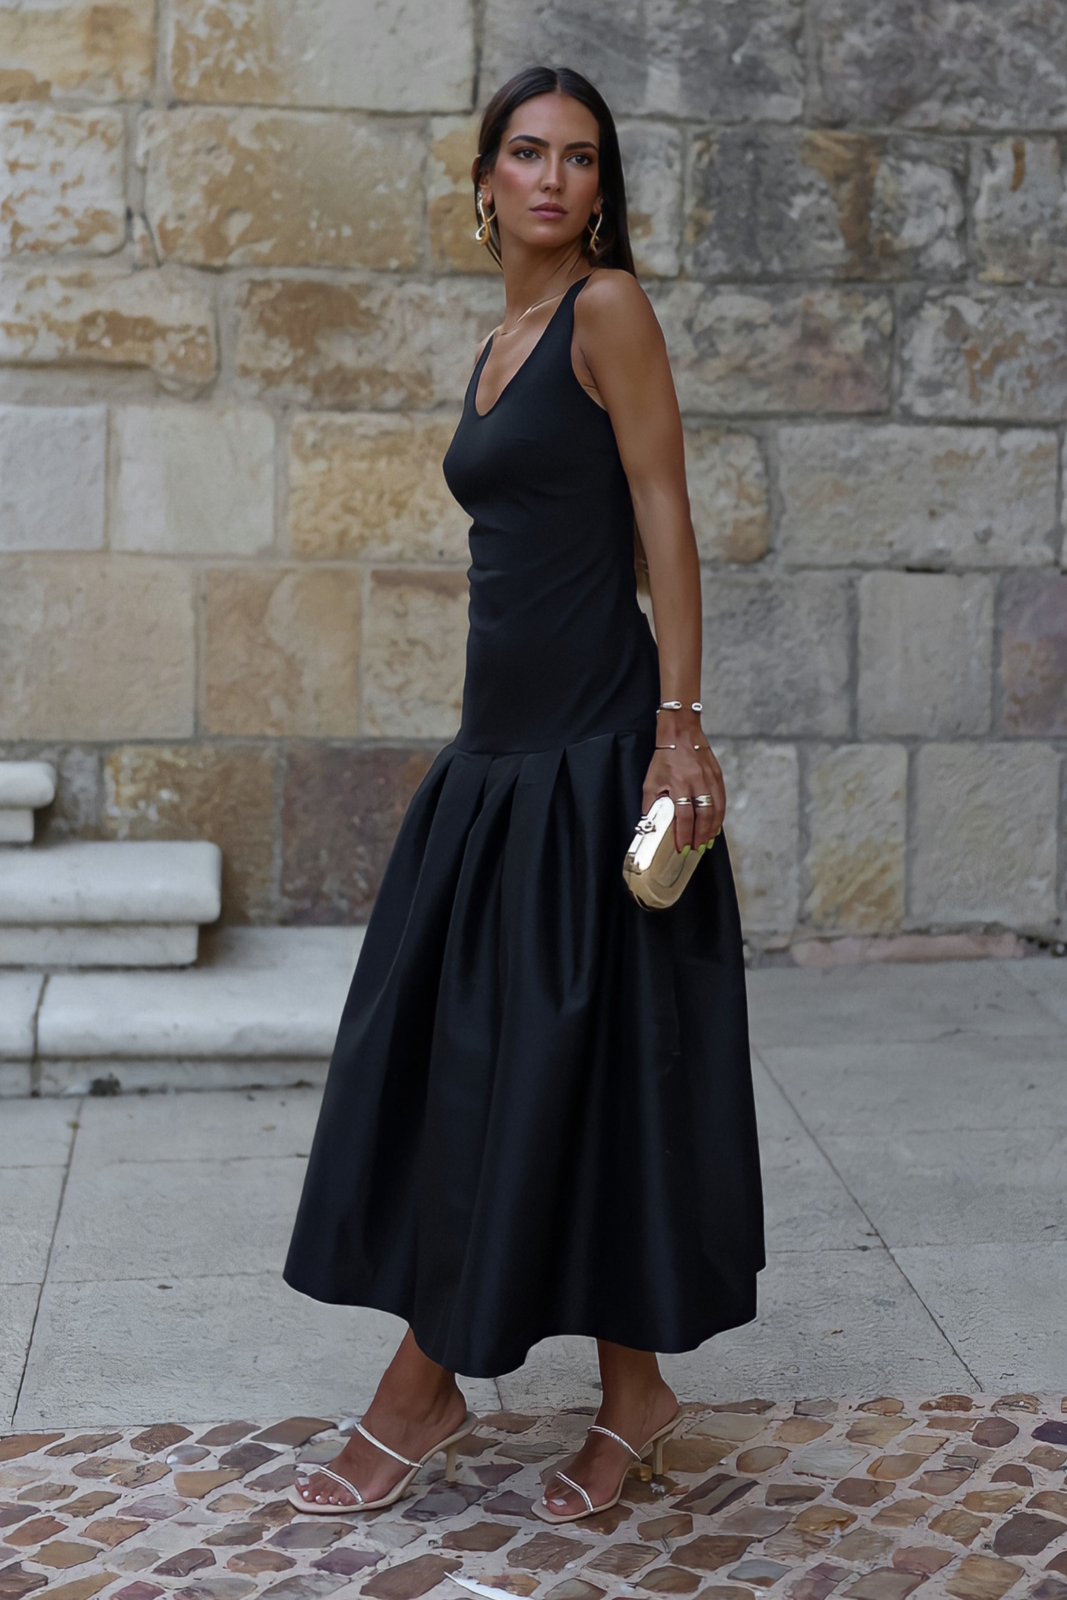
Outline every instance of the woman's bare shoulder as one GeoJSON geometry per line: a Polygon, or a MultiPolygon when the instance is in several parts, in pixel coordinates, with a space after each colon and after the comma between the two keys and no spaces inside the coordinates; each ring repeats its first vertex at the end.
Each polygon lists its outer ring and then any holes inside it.
{"type": "Polygon", "coordinates": [[[659,326],[649,298],[634,275],[624,269],[596,268],[588,277],[576,303],[575,314],[579,334],[588,332],[593,338],[602,333],[609,333],[617,339],[621,333],[627,333],[639,343],[658,331],[659,326]]]}

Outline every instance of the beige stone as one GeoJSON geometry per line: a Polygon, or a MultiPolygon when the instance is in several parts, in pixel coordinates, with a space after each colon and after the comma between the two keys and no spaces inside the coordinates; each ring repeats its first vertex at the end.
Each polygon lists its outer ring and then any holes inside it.
{"type": "Polygon", "coordinates": [[[118,111],[66,112],[48,106],[26,105],[0,113],[0,255],[71,251],[105,254],[121,249],[127,236],[124,179],[124,119],[118,111]]]}
{"type": "Polygon", "coordinates": [[[60,407],[0,405],[0,550],[100,550],[104,541],[105,480],[107,413],[102,406],[60,407]]]}
{"type": "Polygon", "coordinates": [[[98,100],[141,99],[150,93],[155,63],[155,0],[4,0],[0,7],[0,101],[37,100],[69,95],[98,100]]]}
{"type": "Polygon", "coordinates": [[[1067,188],[1058,142],[1052,138],[1015,138],[995,142],[985,149],[974,207],[975,237],[980,268],[978,277],[991,282],[1043,281],[1061,284],[1067,282],[1067,188]]]}
{"type": "Polygon", "coordinates": [[[435,117],[431,122],[430,143],[427,166],[427,213],[432,265],[437,272],[473,272],[499,275],[499,269],[486,248],[474,238],[478,222],[475,208],[471,166],[477,152],[478,116],[435,117]]]}
{"type": "Polygon", "coordinates": [[[766,470],[757,440],[749,434],[691,425],[684,431],[690,505],[700,558],[741,564],[759,561],[767,552],[770,533],[770,514],[766,470]]]}
{"type": "Polygon", "coordinates": [[[682,410],[716,414],[742,412],[761,414],[792,410],[862,414],[887,408],[893,309],[885,295],[865,290],[709,287],[693,282],[680,282],[653,291],[653,300],[667,340],[682,410]]]}
{"type": "Polygon", "coordinates": [[[799,825],[798,757],[794,745],[713,739],[713,748],[723,770],[727,801],[724,831],[736,880],[744,934],[758,944],[785,944],[797,918],[798,900],[797,864],[799,825]]]}
{"type": "Polygon", "coordinates": [[[681,131],[672,125],[643,121],[622,121],[618,129],[625,176],[629,233],[637,272],[643,277],[675,277],[679,271],[682,224],[683,143],[681,131]]]}
{"type": "Polygon", "coordinates": [[[900,401],[904,411],[918,417],[1058,423],[1067,408],[1067,304],[1055,295],[985,289],[934,291],[902,320],[900,401]]]}
{"type": "Polygon", "coordinates": [[[449,738],[454,735],[460,722],[467,627],[467,585],[465,575],[455,571],[424,569],[380,569],[371,573],[365,613],[363,671],[363,720],[365,733],[389,737],[449,738]]]}
{"type": "Polygon", "coordinates": [[[785,561],[831,565],[930,563],[952,566],[1039,566],[1053,562],[1057,530],[1058,443],[1052,430],[973,428],[839,423],[782,427],[778,435],[779,481],[783,507],[777,542],[785,561]]]}
{"type": "Polygon", "coordinates": [[[160,553],[253,555],[269,547],[273,539],[274,464],[274,422],[263,410],[219,405],[120,406],[113,409],[110,441],[112,490],[109,507],[109,539],[114,549],[160,553]]]}
{"type": "Polygon", "coordinates": [[[859,580],[859,672],[857,694],[859,728],[862,735],[913,735],[935,739],[988,733],[991,719],[994,578],[979,574],[957,575],[930,573],[873,572],[859,580]]]}
{"type": "Polygon", "coordinates": [[[471,0],[441,0],[398,8],[394,0],[172,0],[173,23],[169,43],[170,74],[177,95],[182,100],[364,109],[378,111],[443,111],[464,109],[471,103],[474,49],[471,0]]]}
{"type": "Polygon", "coordinates": [[[903,746],[866,744],[832,748],[818,747],[812,752],[807,773],[808,846],[804,864],[806,884],[801,920],[817,929],[855,933],[888,932],[901,926],[904,914],[907,753],[903,746]]]}
{"type": "Polygon", "coordinates": [[[189,574],[172,564],[87,556],[9,559],[0,562],[0,736],[10,738],[105,739],[185,737],[192,733],[194,698],[194,618],[189,574]]]}
{"type": "Polygon", "coordinates": [[[327,413],[296,418],[289,432],[289,523],[291,552],[304,557],[355,557],[380,561],[461,561],[467,559],[469,518],[449,493],[440,465],[458,420],[455,415],[418,415],[327,413]]]}
{"type": "Polygon", "coordinates": [[[70,269],[56,272],[7,266],[0,276],[0,363],[19,365],[87,364],[120,367],[148,367],[165,387],[176,390],[196,389],[214,377],[218,359],[214,314],[209,291],[203,282],[167,269],[128,273],[97,268],[70,269]]]}
{"type": "Polygon", "coordinates": [[[246,566],[214,569],[206,574],[201,681],[202,726],[205,733],[247,736],[344,737],[358,733],[360,608],[359,573],[339,568],[297,569],[278,566],[246,566]]]}
{"type": "Polygon", "coordinates": [[[199,266],[250,265],[365,267],[392,271],[413,269],[420,264],[423,230],[423,142],[410,122],[337,114],[187,108],[147,113],[141,122],[140,157],[146,168],[144,206],[161,259],[199,266]]]}
{"type": "Polygon", "coordinates": [[[910,926],[998,923],[1017,928],[1049,928],[1056,916],[1056,818],[1059,758],[1054,748],[1037,742],[925,745],[916,756],[916,839],[909,900],[910,926]]]}
{"type": "Polygon", "coordinates": [[[498,322],[503,309],[500,284],[471,277],[407,283],[383,275],[336,282],[305,278],[253,279],[239,291],[235,364],[241,392],[302,404],[335,405],[364,409],[427,408],[462,400],[479,344],[498,322]]]}

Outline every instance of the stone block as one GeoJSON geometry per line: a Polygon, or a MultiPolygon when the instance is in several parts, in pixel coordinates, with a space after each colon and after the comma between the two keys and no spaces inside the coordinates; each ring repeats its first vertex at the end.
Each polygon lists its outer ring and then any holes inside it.
{"type": "Polygon", "coordinates": [[[289,436],[289,545],[296,556],[335,558],[353,557],[382,561],[462,561],[468,558],[467,534],[470,520],[449,493],[440,467],[458,419],[455,414],[420,415],[319,413],[294,419],[289,436]]]}
{"type": "Polygon", "coordinates": [[[0,844],[19,844],[32,843],[34,836],[34,814],[32,809],[24,807],[6,807],[0,807],[0,844]]]}
{"type": "Polygon", "coordinates": [[[425,409],[462,400],[480,343],[500,319],[503,301],[498,283],[471,277],[425,283],[400,281],[384,276],[335,282],[299,278],[250,280],[238,292],[235,364],[239,387],[245,394],[268,395],[282,402],[364,409],[425,409]]]}
{"type": "Polygon", "coordinates": [[[36,1040],[36,1016],[43,980],[40,975],[20,973],[0,973],[0,1060],[31,1060],[35,1052],[36,1040]]]}
{"type": "Polygon", "coordinates": [[[1057,916],[1056,873],[1059,759],[1054,748],[1040,743],[925,745],[916,755],[915,847],[909,898],[909,919],[912,926],[1000,922],[1014,928],[1048,928],[1057,916]]]}
{"type": "Polygon", "coordinates": [[[102,739],[186,737],[193,732],[194,690],[194,617],[189,573],[169,563],[68,555],[49,559],[8,557],[0,562],[0,738],[102,739]]]}
{"type": "Polygon", "coordinates": [[[888,407],[892,309],[886,296],[865,290],[707,287],[695,282],[681,282],[655,290],[652,297],[670,352],[681,409],[709,413],[771,413],[794,410],[864,413],[888,407]]]}
{"type": "Polygon", "coordinates": [[[1056,438],[1051,431],[897,425],[844,424],[785,426],[778,433],[779,479],[782,507],[777,544],[786,562],[823,565],[918,564],[971,567],[1038,566],[1052,563],[1058,535],[1056,438]]]}
{"type": "Polygon", "coordinates": [[[173,0],[168,54],[171,80],[179,100],[263,104],[380,111],[444,111],[465,109],[471,104],[474,54],[471,0],[443,0],[398,10],[393,0],[173,0]]]}
{"type": "Polygon", "coordinates": [[[365,921],[370,914],[397,831],[412,794],[430,766],[434,751],[425,747],[343,747],[300,742],[286,752],[282,797],[282,904],[286,923],[313,924],[365,921]]]}
{"type": "Polygon", "coordinates": [[[1067,408],[1067,303],[1048,296],[988,290],[934,292],[912,308],[903,319],[900,398],[903,409],[919,417],[942,417],[968,420],[1057,421],[1067,408]]]}
{"type": "Polygon", "coordinates": [[[109,507],[109,543],[113,549],[185,555],[198,554],[253,555],[269,547],[273,540],[274,467],[274,421],[263,410],[220,405],[170,405],[116,407],[112,412],[110,441],[112,490],[109,507]]]}
{"type": "Polygon", "coordinates": [[[996,4],[934,0],[918,8],[911,0],[815,0],[809,9],[816,79],[815,114],[820,121],[957,129],[1067,126],[1067,43],[1058,6],[1045,0],[996,0],[996,4]]]}
{"type": "Polygon", "coordinates": [[[214,313],[210,294],[203,281],[168,270],[144,270],[132,274],[92,267],[56,272],[8,266],[0,277],[0,363],[14,365],[95,365],[149,368],[167,389],[198,389],[214,377],[218,358],[214,313]]]}
{"type": "Polygon", "coordinates": [[[424,143],[412,123],[346,115],[187,107],[145,114],[141,124],[140,157],[145,166],[145,209],[160,257],[197,266],[250,265],[366,267],[392,271],[413,269],[421,263],[424,203],[422,177],[424,143]]]}
{"type": "Polygon", "coordinates": [[[1031,282],[1067,283],[1067,185],[1059,145],[1055,139],[1015,137],[988,145],[983,153],[974,208],[975,244],[980,278],[994,283],[1031,282]]]}
{"type": "Polygon", "coordinates": [[[101,824],[105,835],[120,840],[208,839],[222,849],[222,913],[229,924],[270,920],[275,910],[274,836],[276,757],[274,749],[199,743],[180,745],[125,745],[109,751],[104,765],[105,795],[101,824]]]}
{"type": "Polygon", "coordinates": [[[1067,577],[1020,573],[1008,575],[1002,582],[1000,596],[1000,627],[1001,731],[1010,735],[1067,737],[1067,577]]]}
{"type": "Polygon", "coordinates": [[[121,249],[126,238],[126,210],[124,186],[124,119],[119,111],[69,112],[46,106],[23,105],[0,113],[0,255],[71,251],[105,254],[121,249]]]}
{"type": "Polygon", "coordinates": [[[384,568],[371,572],[364,620],[363,685],[363,726],[368,734],[398,738],[451,738],[460,722],[467,628],[467,581],[464,573],[449,570],[384,568]]]}
{"type": "Polygon", "coordinates": [[[56,768],[49,763],[42,761],[0,761],[0,844],[33,842],[35,826],[34,811],[51,804],[55,797],[56,787],[56,768]]]}
{"type": "Polygon", "coordinates": [[[689,272],[701,278],[760,279],[770,276],[881,279],[958,277],[965,269],[965,207],[966,153],[960,145],[944,140],[887,139],[871,135],[830,131],[734,127],[703,133],[692,142],[687,188],[690,199],[686,260],[689,272]]]}
{"type": "Polygon", "coordinates": [[[834,574],[807,572],[785,579],[747,573],[718,571],[704,574],[704,665],[702,689],[706,726],[716,733],[739,735],[840,737],[849,732],[850,580],[834,574]]]}
{"type": "Polygon", "coordinates": [[[770,513],[766,470],[757,439],[747,434],[690,424],[685,431],[685,448],[691,513],[701,561],[717,560],[734,563],[748,563],[760,560],[769,549],[770,513]]]}
{"type": "Polygon", "coordinates": [[[61,407],[0,405],[0,550],[98,550],[104,543],[104,529],[107,416],[104,406],[61,407]]]}
{"type": "Polygon", "coordinates": [[[801,920],[819,930],[850,933],[889,932],[902,926],[905,906],[905,860],[907,753],[903,746],[865,744],[812,750],[806,776],[808,840],[804,865],[805,889],[801,920]]]}
{"type": "Polygon", "coordinates": [[[432,118],[427,166],[427,216],[432,266],[436,272],[472,272],[496,275],[499,270],[486,248],[474,238],[477,224],[471,166],[477,152],[478,116],[455,116],[432,118]]]}
{"type": "Polygon", "coordinates": [[[217,568],[206,573],[201,682],[203,730],[209,734],[252,736],[343,737],[358,733],[359,695],[360,573],[338,568],[294,568],[277,566],[217,568]]]}
{"type": "Polygon", "coordinates": [[[628,225],[637,273],[643,277],[674,277],[679,271],[683,213],[683,151],[681,130],[667,124],[644,121],[622,121],[618,129],[626,186],[628,225]]]}
{"type": "Polygon", "coordinates": [[[759,944],[786,943],[797,918],[798,900],[797,858],[799,833],[798,760],[793,745],[713,740],[714,750],[723,772],[727,801],[724,834],[728,842],[745,936],[759,944]]]}
{"type": "Polygon", "coordinates": [[[646,6],[642,0],[619,0],[607,14],[598,0],[541,0],[537,5],[517,6],[510,0],[487,0],[481,81],[493,88],[530,61],[565,62],[590,76],[618,115],[666,115],[671,117],[785,121],[798,119],[803,107],[804,71],[802,52],[803,9],[800,0],[749,0],[743,7],[720,0],[696,0],[663,8],[646,6]]]}
{"type": "Polygon", "coordinates": [[[155,64],[155,0],[3,0],[0,10],[0,101],[41,100],[58,95],[97,100],[144,99],[151,91],[155,64]]]}
{"type": "Polygon", "coordinates": [[[858,723],[861,735],[911,735],[928,738],[948,738],[988,733],[991,719],[994,579],[979,574],[959,575],[928,573],[871,572],[860,578],[858,723]]]}

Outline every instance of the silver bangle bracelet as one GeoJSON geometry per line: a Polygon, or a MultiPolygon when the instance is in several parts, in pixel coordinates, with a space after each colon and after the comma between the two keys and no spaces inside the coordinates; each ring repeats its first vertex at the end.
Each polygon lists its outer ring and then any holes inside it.
{"type": "MultiPolygon", "coordinates": [[[[684,709],[681,701],[666,701],[661,703],[657,709],[657,715],[662,711],[666,710],[673,711],[680,711],[684,709]]],[[[703,711],[703,704],[698,701],[690,704],[689,709],[699,714],[703,711]]]]}

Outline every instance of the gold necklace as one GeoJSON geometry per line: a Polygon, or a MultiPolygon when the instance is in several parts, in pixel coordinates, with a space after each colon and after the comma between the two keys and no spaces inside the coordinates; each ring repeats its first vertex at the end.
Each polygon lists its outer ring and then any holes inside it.
{"type": "Polygon", "coordinates": [[[496,331],[498,337],[504,337],[515,331],[521,321],[535,309],[563,297],[567,290],[563,290],[558,294],[541,300],[528,307],[516,320],[511,329],[505,329],[501,326],[496,331]]]}

